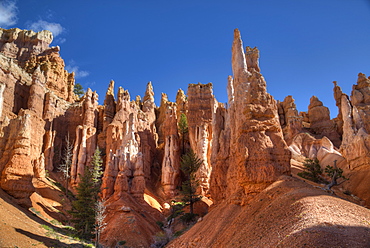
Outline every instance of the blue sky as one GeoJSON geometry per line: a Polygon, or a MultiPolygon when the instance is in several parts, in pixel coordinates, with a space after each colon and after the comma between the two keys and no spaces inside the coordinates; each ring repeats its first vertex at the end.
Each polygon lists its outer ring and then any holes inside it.
{"type": "Polygon", "coordinates": [[[219,102],[227,102],[226,86],[228,77],[231,73],[231,49],[234,27],[241,31],[244,46],[257,46],[260,51],[260,69],[267,82],[268,92],[278,100],[282,100],[288,95],[293,95],[299,111],[306,111],[311,96],[316,95],[330,108],[333,118],[337,113],[332,91],[333,86],[332,81],[336,80],[345,93],[349,94],[359,72],[370,76],[370,0],[262,0],[258,1],[238,0],[219,1],[211,0],[165,1],[161,0],[113,1],[68,1],[32,0],[20,1],[0,0],[0,27],[7,28],[17,27],[23,29],[51,29],[54,34],[53,46],[59,45],[68,70],[76,72],[76,82],[97,91],[99,95],[99,102],[103,102],[106,90],[111,79],[119,86],[129,90],[132,99],[137,95],[143,96],[148,81],[152,81],[154,87],[156,103],[160,102],[161,92],[167,93],[171,101],[175,100],[176,93],[179,88],[186,90],[189,83],[213,83],[215,96],[219,102]]]}

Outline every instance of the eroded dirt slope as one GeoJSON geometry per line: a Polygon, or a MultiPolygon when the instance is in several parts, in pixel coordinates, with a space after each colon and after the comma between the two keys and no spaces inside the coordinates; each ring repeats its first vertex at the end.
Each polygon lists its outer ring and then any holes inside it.
{"type": "Polygon", "coordinates": [[[279,180],[268,187],[245,206],[241,206],[225,202],[216,207],[190,230],[167,246],[172,248],[185,247],[286,247],[370,247],[370,210],[334,196],[323,190],[312,186],[298,179],[283,175],[279,180]]]}

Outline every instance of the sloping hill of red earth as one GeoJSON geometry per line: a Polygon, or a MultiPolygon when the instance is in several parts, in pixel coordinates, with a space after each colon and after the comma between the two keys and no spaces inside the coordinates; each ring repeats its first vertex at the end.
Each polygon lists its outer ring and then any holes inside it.
{"type": "Polygon", "coordinates": [[[259,247],[263,248],[276,247],[370,247],[370,210],[330,194],[330,193],[306,183],[302,180],[287,176],[283,176],[259,194],[244,206],[231,204],[226,201],[214,208],[202,221],[197,223],[185,234],[171,242],[167,247],[175,248],[182,247],[259,247]]]}

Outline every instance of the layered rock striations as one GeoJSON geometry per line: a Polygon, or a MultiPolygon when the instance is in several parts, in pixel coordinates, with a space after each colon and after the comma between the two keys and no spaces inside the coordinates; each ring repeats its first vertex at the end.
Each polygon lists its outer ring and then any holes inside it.
{"type": "MultiPolygon", "coordinates": [[[[367,193],[370,189],[366,181],[370,174],[370,134],[369,136],[370,128],[369,124],[370,108],[370,78],[367,78],[365,74],[359,73],[357,83],[353,86],[350,99],[346,94],[337,94],[337,103],[340,103],[341,116],[343,120],[343,137],[340,151],[346,159],[348,163],[347,171],[351,177],[347,185],[350,191],[357,195],[365,200],[368,207],[370,203],[370,197],[367,193]]],[[[340,88],[334,87],[335,92],[341,92],[340,88]]]]}
{"type": "Polygon", "coordinates": [[[187,115],[190,145],[195,154],[202,160],[202,163],[196,174],[197,179],[199,180],[200,194],[205,195],[209,195],[209,182],[212,169],[210,158],[211,158],[211,149],[213,132],[212,127],[212,122],[213,114],[215,109],[216,103],[212,90],[212,84],[199,84],[190,84],[188,88],[188,111],[187,115]]]}
{"type": "MultiPolygon", "coordinates": [[[[280,127],[279,120],[277,103],[266,91],[266,83],[263,77],[256,68],[258,68],[257,59],[246,57],[244,51],[239,31],[235,29],[234,34],[234,40],[232,48],[232,61],[233,79],[229,78],[229,82],[228,91],[230,100],[228,104],[229,106],[226,113],[228,122],[225,124],[224,135],[230,133],[230,138],[228,162],[228,167],[215,170],[216,171],[222,171],[227,170],[226,176],[214,174],[213,181],[227,186],[226,191],[226,195],[231,195],[234,203],[244,204],[247,199],[245,196],[252,195],[262,190],[268,185],[273,182],[281,175],[286,174],[290,174],[290,153],[284,140],[282,131],[280,127]],[[249,68],[247,65],[247,60],[249,63],[249,68]]],[[[218,119],[222,119],[222,111],[216,111],[218,119]]],[[[215,199],[220,200],[216,191],[215,199]]],[[[216,187],[222,189],[221,185],[216,187]]]]}
{"type": "Polygon", "coordinates": [[[58,175],[58,167],[63,161],[68,138],[73,148],[70,190],[78,184],[79,178],[90,165],[92,155],[97,147],[102,151],[104,172],[102,179],[102,197],[107,201],[108,215],[108,229],[103,235],[106,245],[114,246],[111,235],[120,235],[117,230],[141,230],[130,241],[132,246],[149,246],[153,235],[160,230],[155,221],[162,221],[163,215],[152,207],[147,199],[149,195],[168,201],[178,196],[181,183],[180,156],[187,149],[191,147],[203,162],[196,176],[200,184],[198,193],[211,199],[217,204],[223,201],[244,205],[256,194],[260,192],[282,175],[290,175],[291,152],[296,160],[317,157],[324,166],[337,159],[337,165],[345,170],[351,177],[349,188],[368,201],[368,186],[364,184],[370,175],[369,162],[369,148],[370,79],[361,73],[350,98],[335,84],[335,98],[340,111],[336,119],[330,120],[329,111],[316,97],[312,97],[308,112],[298,114],[293,97],[289,96],[282,102],[277,103],[266,90],[266,83],[259,69],[259,49],[247,47],[244,51],[239,31],[235,29],[232,50],[232,66],[233,76],[228,76],[228,104],[217,103],[212,91],[212,84],[189,84],[187,95],[181,90],[177,91],[176,102],[170,102],[163,92],[160,107],[155,106],[153,86],[149,81],[143,98],[131,100],[129,92],[120,87],[115,97],[114,81],[110,81],[103,105],[98,105],[98,94],[89,88],[81,99],[74,95],[74,74],[66,71],[58,47],[49,47],[53,36],[47,31],[37,33],[16,29],[0,30],[0,187],[26,205],[30,207],[30,196],[35,192],[34,179],[44,180],[47,171],[58,175]],[[188,135],[180,134],[179,121],[183,113],[187,118],[189,130],[188,135]]]}

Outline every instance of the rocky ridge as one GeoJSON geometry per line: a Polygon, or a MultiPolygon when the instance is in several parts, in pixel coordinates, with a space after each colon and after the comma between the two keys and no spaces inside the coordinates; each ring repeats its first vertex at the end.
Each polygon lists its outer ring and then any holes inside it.
{"type": "Polygon", "coordinates": [[[336,165],[343,169],[350,180],[344,184],[345,188],[364,200],[363,204],[370,205],[369,186],[365,183],[370,174],[368,155],[370,79],[360,73],[358,83],[354,85],[351,98],[344,94],[335,82],[334,95],[339,111],[338,117],[330,121],[329,111],[316,96],[312,96],[307,112],[298,113],[292,96],[286,97],[283,102],[276,101],[266,90],[266,83],[260,71],[258,49],[248,47],[244,50],[239,30],[235,30],[232,48],[232,67],[233,75],[228,78],[228,104],[218,103],[212,91],[212,84],[189,84],[187,95],[180,89],[174,102],[168,101],[166,94],[162,94],[160,107],[155,105],[153,87],[149,81],[143,99],[137,97],[132,101],[128,91],[119,86],[117,97],[114,96],[114,80],[109,84],[103,105],[98,105],[98,94],[89,88],[81,99],[74,95],[74,74],[66,72],[64,62],[59,53],[59,47],[49,47],[53,35],[48,31],[36,32],[18,29],[0,30],[0,187],[16,199],[19,204],[30,207],[36,195],[44,195],[37,189],[41,181],[47,183],[47,174],[57,175],[58,167],[62,160],[67,135],[73,143],[73,154],[70,187],[71,191],[79,183],[79,177],[90,164],[91,157],[97,146],[102,150],[104,165],[102,195],[107,201],[107,229],[102,236],[103,244],[113,247],[118,241],[127,239],[131,231],[135,233],[128,241],[130,245],[148,247],[153,241],[151,237],[161,230],[155,222],[164,221],[165,206],[179,194],[178,188],[182,180],[180,170],[181,142],[178,124],[181,113],[186,114],[189,127],[187,145],[204,161],[197,174],[200,185],[198,192],[216,205],[243,207],[251,203],[281,176],[289,176],[291,172],[290,159],[301,162],[306,158],[318,158],[323,167],[337,161],[336,165]]]}

